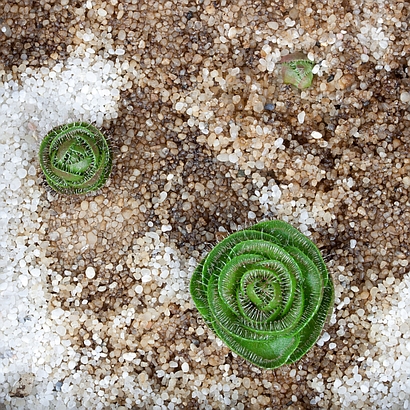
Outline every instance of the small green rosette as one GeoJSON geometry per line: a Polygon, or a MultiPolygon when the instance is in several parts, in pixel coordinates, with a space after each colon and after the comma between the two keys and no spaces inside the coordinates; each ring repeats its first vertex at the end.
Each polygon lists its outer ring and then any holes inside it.
{"type": "Polygon", "coordinates": [[[313,77],[313,73],[312,71],[315,64],[314,62],[308,59],[306,55],[300,52],[297,52],[292,54],[282,57],[280,63],[282,67],[282,76],[284,84],[290,84],[300,89],[304,89],[308,88],[312,85],[313,77]]]}
{"type": "Polygon", "coordinates": [[[90,124],[82,122],[76,122],[55,128],[47,134],[40,144],[39,157],[41,168],[50,187],[57,192],[66,195],[80,195],[89,193],[97,190],[103,186],[111,173],[112,163],[112,153],[106,138],[97,128],[90,124]]]}

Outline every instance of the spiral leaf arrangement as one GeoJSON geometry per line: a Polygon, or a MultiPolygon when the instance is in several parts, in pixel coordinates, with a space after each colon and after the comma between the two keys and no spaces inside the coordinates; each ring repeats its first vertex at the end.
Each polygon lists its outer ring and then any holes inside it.
{"type": "Polygon", "coordinates": [[[195,304],[206,323],[228,347],[248,361],[260,367],[273,369],[283,365],[292,363],[304,356],[317,340],[328,316],[332,311],[334,296],[333,284],[318,248],[305,236],[286,222],[276,220],[259,223],[247,229],[234,233],[223,240],[203,259],[194,272],[190,285],[191,294],[195,304]]]}
{"type": "Polygon", "coordinates": [[[57,192],[68,195],[89,193],[102,187],[110,175],[112,164],[112,154],[106,138],[97,128],[90,124],[82,122],[76,122],[53,128],[41,142],[39,153],[40,165],[49,186],[57,192]]]}
{"type": "Polygon", "coordinates": [[[310,87],[312,83],[313,79],[313,75],[312,71],[314,66],[314,62],[308,59],[306,55],[300,52],[297,52],[292,54],[282,57],[281,61],[282,69],[282,75],[284,83],[293,85],[300,89],[304,89],[310,87]]]}

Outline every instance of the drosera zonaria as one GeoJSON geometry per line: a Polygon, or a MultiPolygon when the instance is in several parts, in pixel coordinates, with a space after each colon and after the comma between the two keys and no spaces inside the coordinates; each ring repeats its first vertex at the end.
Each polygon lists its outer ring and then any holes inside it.
{"type": "Polygon", "coordinates": [[[286,84],[290,84],[300,89],[304,89],[310,87],[312,83],[313,79],[313,73],[312,71],[315,64],[314,61],[310,60],[304,53],[300,52],[296,52],[282,57],[280,61],[283,81],[286,84]]]}
{"type": "Polygon", "coordinates": [[[106,138],[100,130],[91,124],[84,122],[75,122],[56,127],[47,134],[41,142],[39,152],[40,165],[49,186],[56,192],[67,195],[80,195],[94,192],[103,186],[111,173],[112,163],[112,151],[106,138]]]}
{"type": "Polygon", "coordinates": [[[228,347],[245,359],[262,368],[272,369],[298,361],[308,352],[318,339],[325,323],[333,309],[334,293],[333,283],[319,250],[313,242],[295,228],[283,221],[273,220],[263,222],[232,234],[216,245],[194,270],[190,285],[191,295],[198,310],[206,323],[228,347]]]}

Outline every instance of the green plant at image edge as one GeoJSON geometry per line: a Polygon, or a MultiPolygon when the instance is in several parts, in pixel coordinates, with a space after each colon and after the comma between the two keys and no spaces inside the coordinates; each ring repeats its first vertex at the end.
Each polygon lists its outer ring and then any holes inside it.
{"type": "Polygon", "coordinates": [[[328,317],[333,310],[334,296],[334,287],[320,252],[313,242],[286,222],[275,220],[258,223],[251,227],[235,233],[227,237],[215,246],[196,268],[191,279],[190,290],[194,303],[206,323],[228,347],[245,359],[259,367],[271,369],[295,362],[304,356],[316,342],[328,317]]]}
{"type": "Polygon", "coordinates": [[[92,125],[84,122],[75,122],[54,128],[45,137],[40,144],[39,155],[40,165],[49,186],[58,193],[69,195],[80,195],[89,193],[97,190],[103,186],[111,173],[112,163],[112,154],[108,143],[102,132],[92,125]]]}

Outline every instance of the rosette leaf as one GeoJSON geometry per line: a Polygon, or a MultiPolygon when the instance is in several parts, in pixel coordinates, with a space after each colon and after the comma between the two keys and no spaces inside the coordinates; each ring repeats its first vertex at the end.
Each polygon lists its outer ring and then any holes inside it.
{"type": "Polygon", "coordinates": [[[282,57],[281,61],[283,82],[286,84],[290,84],[295,86],[300,89],[304,89],[310,87],[312,83],[313,79],[313,73],[312,71],[315,64],[314,62],[308,59],[306,55],[300,52],[297,52],[292,54],[282,57]]]}
{"type": "Polygon", "coordinates": [[[326,320],[333,308],[334,290],[333,284],[318,248],[304,235],[286,222],[276,220],[263,222],[229,236],[216,245],[200,263],[193,273],[190,285],[190,290],[194,303],[206,323],[229,348],[248,361],[260,367],[273,369],[299,360],[312,347],[319,337],[326,320]]]}
{"type": "Polygon", "coordinates": [[[41,168],[50,187],[58,193],[69,195],[79,195],[96,191],[104,185],[110,174],[112,166],[112,155],[110,147],[104,135],[97,128],[90,124],[82,122],[76,122],[54,128],[45,136],[40,145],[39,156],[41,168]]]}

